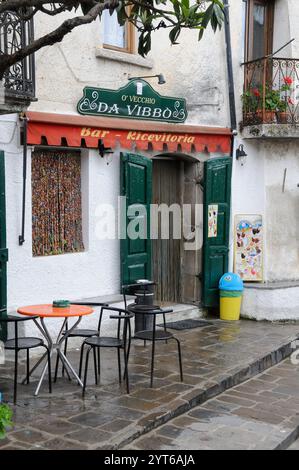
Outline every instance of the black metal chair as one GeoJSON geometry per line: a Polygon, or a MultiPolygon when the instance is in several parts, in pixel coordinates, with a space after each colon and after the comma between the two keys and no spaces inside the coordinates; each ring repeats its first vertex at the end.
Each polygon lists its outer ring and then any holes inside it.
{"type": "Polygon", "coordinates": [[[171,309],[162,309],[155,306],[141,305],[135,305],[130,307],[130,312],[134,313],[135,315],[152,316],[153,319],[152,324],[152,330],[147,330],[135,332],[134,339],[139,339],[152,342],[151,373],[150,386],[153,387],[154,360],[155,358],[155,341],[163,341],[174,340],[177,342],[180,373],[180,378],[182,382],[183,380],[182,358],[180,342],[172,333],[167,330],[164,322],[164,330],[156,330],[156,319],[157,315],[162,315],[165,319],[165,314],[174,311],[171,309]]]}
{"type": "Polygon", "coordinates": [[[17,389],[18,367],[18,355],[20,350],[26,350],[27,361],[26,362],[26,381],[29,385],[30,366],[30,362],[29,351],[34,348],[41,347],[45,348],[47,352],[48,356],[48,363],[49,385],[49,393],[53,392],[52,391],[51,378],[51,370],[50,351],[41,338],[33,337],[19,337],[19,333],[18,328],[19,323],[32,320],[38,318],[38,316],[34,316],[28,317],[22,316],[22,317],[13,315],[1,316],[1,314],[6,310],[0,310],[0,323],[14,323],[14,339],[8,339],[4,344],[4,348],[7,350],[15,350],[14,373],[14,404],[16,404],[17,398],[17,389]]]}
{"type": "MultiPolygon", "coordinates": [[[[122,288],[122,293],[124,301],[125,309],[131,312],[131,307],[136,305],[142,305],[146,306],[151,305],[152,309],[160,309],[163,317],[164,330],[167,331],[166,325],[166,321],[165,314],[163,310],[160,305],[152,305],[151,302],[147,300],[148,293],[147,288],[151,286],[155,286],[157,284],[153,281],[149,280],[145,282],[136,282],[131,284],[123,285],[122,288]],[[131,295],[135,295],[140,293],[140,296],[137,302],[128,305],[127,296],[131,295]]],[[[148,329],[147,326],[147,317],[141,314],[141,319],[142,329],[144,330],[148,329]]],[[[146,339],[143,344],[146,345],[146,339]]]]}
{"type": "Polygon", "coordinates": [[[83,387],[83,397],[85,395],[88,367],[90,350],[93,350],[94,362],[95,384],[98,384],[98,375],[100,375],[100,348],[116,348],[118,356],[118,363],[119,383],[121,384],[122,380],[121,361],[120,351],[123,350],[124,356],[124,378],[126,381],[126,385],[127,393],[129,393],[129,387],[128,364],[131,339],[131,328],[130,319],[134,316],[126,310],[114,307],[102,307],[100,315],[98,335],[86,339],[82,344],[81,349],[79,371],[79,377],[81,378],[84,349],[87,345],[88,348],[86,354],[83,387]],[[101,329],[103,314],[105,311],[118,313],[114,315],[110,315],[110,318],[117,320],[117,328],[115,337],[105,336],[101,336],[101,329]],[[98,367],[97,369],[96,353],[96,349],[98,353],[98,367]],[[123,320],[123,327],[121,327],[121,323],[123,320]]]}
{"type": "MultiPolygon", "coordinates": [[[[79,328],[72,331],[72,332],[65,341],[64,346],[64,355],[66,356],[67,352],[68,342],[68,338],[80,337],[81,338],[88,338],[99,335],[98,334],[100,322],[100,321],[99,319],[97,330],[89,329],[79,329],[79,328]]],[[[96,307],[106,307],[109,305],[105,303],[82,302],[70,302],[74,305],[80,305],[96,307]]],[[[55,369],[54,382],[58,381],[57,380],[58,371],[59,363],[59,356],[57,356],[55,369]]],[[[71,379],[69,375],[63,364],[62,369],[62,376],[64,376],[65,369],[69,379],[70,381],[71,379]]],[[[66,327],[68,327],[67,321],[66,323],[66,327]]],[[[65,332],[62,333],[65,334],[65,332]]]]}

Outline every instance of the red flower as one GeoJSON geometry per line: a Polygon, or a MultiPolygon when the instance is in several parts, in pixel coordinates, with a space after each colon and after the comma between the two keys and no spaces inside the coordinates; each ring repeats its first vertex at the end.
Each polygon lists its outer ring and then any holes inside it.
{"type": "Polygon", "coordinates": [[[293,81],[291,77],[290,76],[286,76],[284,79],[285,84],[290,85],[294,82],[293,81]]]}
{"type": "Polygon", "coordinates": [[[294,103],[293,99],[289,97],[288,100],[288,104],[293,105],[294,105],[294,103]]]}
{"type": "Polygon", "coordinates": [[[256,88],[255,87],[252,91],[254,95],[258,98],[261,96],[260,93],[260,91],[256,88]]]}

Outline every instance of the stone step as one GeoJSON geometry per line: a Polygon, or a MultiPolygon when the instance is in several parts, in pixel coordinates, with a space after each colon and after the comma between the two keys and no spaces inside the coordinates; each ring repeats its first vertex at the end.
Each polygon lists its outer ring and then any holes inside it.
{"type": "MultiPolygon", "coordinates": [[[[294,331],[294,337],[290,337],[289,340],[276,346],[272,351],[267,354],[261,354],[257,360],[252,361],[248,360],[248,363],[242,367],[238,366],[232,369],[227,373],[219,376],[216,381],[208,381],[198,389],[184,395],[181,400],[177,400],[177,405],[170,410],[160,415],[158,414],[143,422],[142,429],[132,431],[130,436],[118,436],[113,443],[116,449],[130,448],[131,443],[141,436],[145,435],[154,429],[159,428],[166,423],[168,424],[172,419],[183,415],[199,405],[204,407],[206,402],[213,398],[218,397],[237,386],[245,383],[251,380],[257,380],[260,374],[264,373],[290,356],[299,343],[295,339],[299,337],[294,331]]],[[[278,430],[278,435],[284,437],[279,441],[276,434],[275,444],[278,448],[285,449],[296,440],[299,434],[299,428],[292,426],[282,431],[278,430]]],[[[295,369],[291,374],[296,376],[295,369]]],[[[153,449],[153,447],[147,447],[147,449],[153,449]]]]}
{"type": "Polygon", "coordinates": [[[173,309],[172,313],[167,314],[166,321],[170,322],[191,319],[199,319],[207,317],[207,310],[203,308],[194,305],[186,304],[162,304],[162,307],[168,307],[173,309]]]}
{"type": "Polygon", "coordinates": [[[232,388],[212,399],[184,414],[171,420],[125,447],[136,450],[154,448],[149,446],[157,445],[159,450],[282,450],[289,448],[293,450],[299,450],[299,443],[297,439],[299,435],[299,380],[297,379],[299,371],[299,364],[295,365],[288,359],[238,386],[232,388]]]}

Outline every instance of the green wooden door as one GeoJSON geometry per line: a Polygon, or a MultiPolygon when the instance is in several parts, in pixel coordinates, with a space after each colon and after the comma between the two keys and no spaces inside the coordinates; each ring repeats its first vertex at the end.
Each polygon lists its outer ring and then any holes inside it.
{"type": "MultiPolygon", "coordinates": [[[[0,150],[0,309],[7,308],[7,271],[8,251],[6,247],[6,219],[5,196],[5,165],[4,152],[0,150]]],[[[0,324],[0,340],[5,341],[7,334],[6,327],[2,324],[0,324]]]]}
{"type": "Polygon", "coordinates": [[[216,307],[219,303],[219,296],[218,285],[220,277],[227,271],[228,267],[229,243],[230,219],[231,178],[232,163],[231,158],[219,158],[205,162],[204,177],[204,208],[203,269],[203,304],[207,307],[216,307]],[[211,206],[216,206],[217,222],[217,232],[216,236],[209,235],[209,211],[210,213],[210,222],[213,217],[211,206]]]}
{"type": "Polygon", "coordinates": [[[121,195],[126,197],[126,214],[122,219],[121,223],[125,224],[126,228],[131,228],[136,233],[140,232],[140,236],[135,239],[127,235],[121,239],[120,247],[121,251],[121,283],[125,284],[133,282],[139,279],[151,279],[151,251],[150,228],[150,208],[152,193],[152,163],[150,159],[136,154],[127,154],[123,153],[121,156],[121,169],[120,173],[121,179],[121,195]]]}

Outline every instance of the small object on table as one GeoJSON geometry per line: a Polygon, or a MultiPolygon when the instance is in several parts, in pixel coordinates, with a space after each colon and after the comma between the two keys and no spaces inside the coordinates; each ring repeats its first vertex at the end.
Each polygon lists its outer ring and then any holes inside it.
{"type": "Polygon", "coordinates": [[[52,304],[53,307],[56,308],[66,308],[70,306],[70,301],[66,300],[54,300],[52,304]]]}
{"type": "MultiPolygon", "coordinates": [[[[71,372],[80,386],[83,387],[83,384],[70,362],[62,351],[62,347],[67,338],[78,325],[80,322],[83,316],[93,313],[93,309],[91,307],[71,304],[67,307],[55,307],[50,304],[45,304],[41,305],[32,305],[18,308],[18,313],[29,316],[38,316],[38,318],[33,318],[36,325],[48,343],[49,352],[51,357],[55,350],[67,370],[71,372]],[[56,340],[53,340],[50,333],[45,324],[45,318],[64,318],[63,323],[56,340]],[[68,328],[68,319],[71,317],[78,318],[72,326],[68,328]]],[[[43,369],[34,396],[38,395],[43,380],[48,367],[48,363],[46,363],[43,369]]],[[[32,374],[34,371],[44,359],[46,355],[44,354],[29,372],[28,376],[32,374]]]]}

